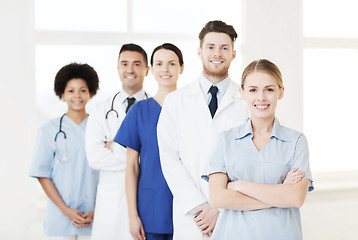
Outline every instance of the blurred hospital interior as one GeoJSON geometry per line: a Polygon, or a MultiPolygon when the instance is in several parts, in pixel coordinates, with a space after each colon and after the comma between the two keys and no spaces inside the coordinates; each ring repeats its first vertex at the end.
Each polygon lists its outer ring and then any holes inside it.
{"type": "MultiPolygon", "coordinates": [[[[1,187],[0,210],[0,239],[23,240],[44,240],[43,225],[45,210],[45,196],[37,181],[28,176],[37,129],[48,120],[66,112],[66,105],[56,97],[53,91],[53,83],[56,72],[63,66],[72,62],[88,63],[97,70],[100,80],[100,90],[87,107],[89,114],[95,105],[121,89],[117,69],[118,52],[123,43],[133,42],[143,46],[149,56],[155,47],[165,42],[175,43],[183,52],[185,65],[184,72],[179,79],[179,88],[198,78],[202,69],[201,62],[197,55],[199,45],[198,34],[207,21],[219,19],[234,26],[239,36],[235,45],[237,55],[230,68],[230,77],[239,84],[243,68],[254,59],[266,58],[279,65],[284,77],[285,95],[279,104],[277,116],[281,123],[304,133],[308,139],[310,152],[310,161],[315,190],[309,193],[301,211],[304,240],[356,240],[358,235],[358,159],[357,155],[358,117],[355,105],[358,87],[358,78],[356,73],[358,57],[358,17],[356,13],[358,2],[354,0],[226,0],[219,1],[209,0],[60,0],[0,0],[0,56],[1,76],[0,83],[1,124],[0,181],[1,187]]],[[[150,72],[144,83],[144,88],[153,95],[156,91],[156,83],[150,72]]]]}

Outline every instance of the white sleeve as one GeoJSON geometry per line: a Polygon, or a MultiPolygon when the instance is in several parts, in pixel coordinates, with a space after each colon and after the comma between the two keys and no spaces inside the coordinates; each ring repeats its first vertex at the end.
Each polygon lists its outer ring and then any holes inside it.
{"type": "Polygon", "coordinates": [[[178,110],[176,107],[171,101],[170,95],[168,95],[164,103],[159,119],[157,127],[158,143],[160,154],[160,158],[163,174],[173,195],[175,200],[181,207],[184,211],[183,214],[189,214],[194,209],[207,201],[207,200],[200,190],[195,184],[191,176],[182,162],[180,154],[178,137],[177,130],[178,132],[177,117],[178,110]]]}
{"type": "Polygon", "coordinates": [[[99,110],[100,109],[96,109],[89,117],[87,124],[86,131],[86,152],[89,165],[94,169],[98,170],[115,171],[125,170],[126,164],[126,158],[125,149],[117,143],[112,143],[112,150],[105,148],[105,141],[109,141],[106,138],[105,127],[104,125],[106,121],[99,110]]]}

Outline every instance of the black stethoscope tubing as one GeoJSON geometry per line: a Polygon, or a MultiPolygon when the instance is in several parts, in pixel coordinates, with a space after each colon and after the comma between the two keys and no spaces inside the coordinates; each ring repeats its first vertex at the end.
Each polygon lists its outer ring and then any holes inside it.
{"type": "MultiPolygon", "coordinates": [[[[118,112],[114,109],[114,103],[115,99],[120,92],[116,93],[118,94],[115,94],[112,100],[111,107],[111,109],[107,111],[106,116],[105,114],[105,119],[108,119],[108,114],[113,111],[113,112],[117,113],[116,114],[117,119],[119,116],[118,112]]],[[[146,99],[148,99],[148,96],[146,92],[144,92],[146,99]]]]}
{"type": "Polygon", "coordinates": [[[64,137],[64,139],[67,139],[66,133],[62,130],[62,126],[63,116],[64,118],[65,114],[63,114],[60,119],[59,131],[56,133],[54,140],[56,143],[57,139],[57,136],[62,133],[64,137]]]}

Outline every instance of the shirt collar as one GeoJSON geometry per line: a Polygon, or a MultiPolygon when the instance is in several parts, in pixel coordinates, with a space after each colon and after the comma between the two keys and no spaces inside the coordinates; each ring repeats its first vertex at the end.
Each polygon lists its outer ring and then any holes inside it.
{"type": "MultiPolygon", "coordinates": [[[[276,117],[275,116],[274,123],[270,138],[274,137],[282,141],[288,141],[288,137],[283,128],[276,117]]],[[[241,139],[249,135],[253,135],[253,132],[250,118],[248,118],[246,122],[241,129],[240,127],[238,132],[237,133],[237,137],[234,139],[241,139]]]]}
{"type": "Polygon", "coordinates": [[[204,93],[208,94],[209,92],[210,87],[213,85],[217,87],[221,95],[224,95],[229,86],[230,82],[230,78],[229,76],[225,78],[225,79],[221,81],[217,84],[214,84],[207,79],[202,73],[199,79],[199,83],[201,88],[204,92],[204,93]]]}
{"type": "Polygon", "coordinates": [[[271,133],[271,137],[270,138],[274,137],[282,141],[288,141],[288,137],[286,133],[276,117],[275,116],[273,128],[271,133]]]}
{"type": "Polygon", "coordinates": [[[141,90],[134,94],[135,95],[129,96],[129,94],[123,90],[122,91],[121,98],[121,102],[124,103],[128,97],[134,97],[136,101],[143,100],[146,96],[143,89],[141,89],[141,90]]]}
{"type": "Polygon", "coordinates": [[[241,128],[238,128],[238,130],[237,135],[235,139],[241,139],[247,136],[248,135],[253,135],[252,127],[251,123],[251,119],[249,117],[246,122],[246,123],[243,124],[241,128]]]}

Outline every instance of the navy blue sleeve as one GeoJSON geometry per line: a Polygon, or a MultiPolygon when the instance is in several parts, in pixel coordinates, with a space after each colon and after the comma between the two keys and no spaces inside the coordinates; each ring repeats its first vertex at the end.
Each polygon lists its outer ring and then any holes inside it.
{"type": "Polygon", "coordinates": [[[124,147],[128,147],[137,151],[138,152],[140,152],[141,144],[139,135],[138,124],[138,114],[140,110],[140,108],[138,102],[131,107],[121,125],[114,139],[114,141],[118,143],[124,147]]]}

